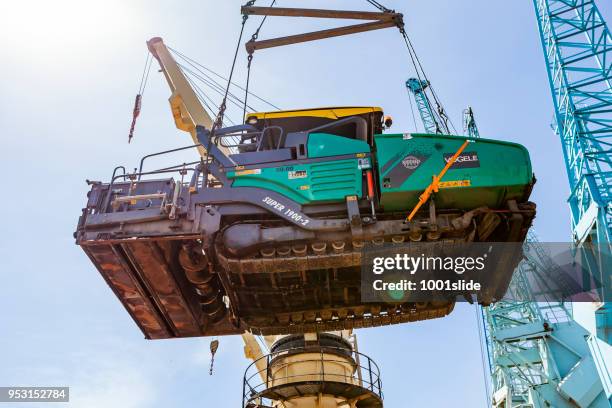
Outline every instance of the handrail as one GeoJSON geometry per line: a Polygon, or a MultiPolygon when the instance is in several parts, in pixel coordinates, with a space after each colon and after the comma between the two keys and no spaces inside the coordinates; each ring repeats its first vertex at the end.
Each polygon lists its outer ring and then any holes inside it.
{"type": "Polygon", "coordinates": [[[337,347],[317,347],[300,347],[282,350],[265,355],[253,361],[246,369],[243,379],[243,403],[245,407],[254,400],[262,397],[263,393],[277,382],[279,386],[294,383],[305,380],[319,382],[332,381],[352,383],[366,389],[382,398],[382,383],[380,377],[380,370],[376,362],[366,355],[353,350],[337,347]],[[311,372],[288,375],[272,376],[270,369],[274,368],[276,374],[280,373],[290,365],[316,362],[321,364],[314,365],[315,369],[311,372]],[[331,363],[351,364],[353,368],[350,374],[325,371],[325,364],[331,363]],[[297,353],[308,354],[316,354],[320,356],[289,362],[279,360],[297,353]],[[266,358],[265,369],[257,369],[258,364],[266,358]],[[364,362],[358,364],[355,355],[360,356],[359,360],[364,362]],[[253,378],[260,378],[261,380],[255,382],[253,378]],[[361,379],[357,373],[361,373],[361,379]]]}
{"type": "MultiPolygon", "coordinates": [[[[144,161],[149,158],[166,154],[198,147],[203,147],[203,145],[201,144],[195,144],[187,146],[184,147],[167,150],[146,155],[142,157],[140,162],[139,169],[137,174],[141,174],[142,172],[144,161]]],[[[140,176],[139,175],[138,180],[140,180],[140,176]]]]}
{"type": "Polygon", "coordinates": [[[118,170],[121,169],[123,170],[123,174],[119,175],[122,176],[124,179],[127,178],[126,169],[124,166],[118,166],[116,167],[115,167],[112,174],[112,178],[114,178],[115,177],[118,170]]]}

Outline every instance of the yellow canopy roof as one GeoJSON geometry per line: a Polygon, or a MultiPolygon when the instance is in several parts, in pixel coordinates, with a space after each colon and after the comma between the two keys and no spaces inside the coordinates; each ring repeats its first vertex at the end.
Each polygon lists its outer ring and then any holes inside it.
{"type": "Polygon", "coordinates": [[[332,119],[339,119],[345,117],[369,113],[382,112],[382,108],[378,107],[324,107],[322,108],[304,109],[251,113],[247,114],[246,118],[257,118],[258,120],[297,117],[320,117],[332,119]]]}

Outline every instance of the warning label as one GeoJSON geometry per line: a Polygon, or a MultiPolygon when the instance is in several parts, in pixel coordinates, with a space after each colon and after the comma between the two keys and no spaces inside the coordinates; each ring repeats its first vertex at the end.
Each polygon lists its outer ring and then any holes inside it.
{"type": "Polygon", "coordinates": [[[439,188],[449,188],[466,187],[470,187],[471,185],[471,181],[469,180],[458,180],[456,181],[450,181],[440,182],[439,184],[439,188]]]}

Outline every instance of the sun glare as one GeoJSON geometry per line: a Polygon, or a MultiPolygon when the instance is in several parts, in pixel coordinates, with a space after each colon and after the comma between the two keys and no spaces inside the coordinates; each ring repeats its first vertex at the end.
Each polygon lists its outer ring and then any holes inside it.
{"type": "Polygon", "coordinates": [[[128,3],[117,0],[94,1],[72,0],[21,0],[3,2],[0,18],[0,34],[3,39],[3,51],[21,59],[33,59],[52,56],[60,57],[82,52],[81,47],[115,43],[137,22],[129,21],[131,15],[128,3]]]}

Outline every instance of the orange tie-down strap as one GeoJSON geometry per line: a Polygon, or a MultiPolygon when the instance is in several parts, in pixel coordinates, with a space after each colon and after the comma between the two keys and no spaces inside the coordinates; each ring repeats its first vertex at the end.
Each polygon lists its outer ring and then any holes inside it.
{"type": "Polygon", "coordinates": [[[441,180],[449,169],[455,162],[459,156],[464,150],[467,146],[470,140],[465,140],[465,141],[456,152],[448,161],[446,165],[438,175],[434,175],[431,183],[426,189],[419,197],[419,201],[411,212],[406,219],[406,223],[407,222],[411,221],[423,204],[427,202],[433,192],[438,192],[439,188],[439,184],[441,180]]]}

